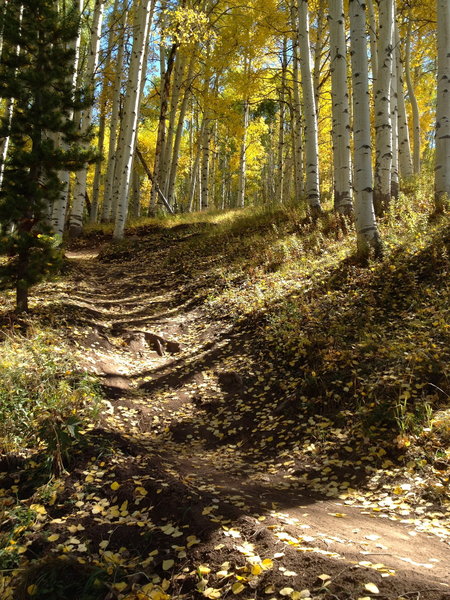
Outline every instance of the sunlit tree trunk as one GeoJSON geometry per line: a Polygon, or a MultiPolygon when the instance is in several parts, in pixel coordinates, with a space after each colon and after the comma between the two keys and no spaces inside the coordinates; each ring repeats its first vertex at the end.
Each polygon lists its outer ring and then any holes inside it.
{"type": "MultiPolygon", "coordinates": [[[[99,57],[101,32],[105,0],[96,0],[93,17],[90,38],[89,51],[87,61],[86,70],[83,78],[83,82],[90,94],[94,95],[95,80],[99,57]]],[[[76,172],[75,177],[73,204],[69,222],[69,235],[76,236],[81,233],[83,225],[83,215],[85,203],[87,184],[87,167],[76,172]]],[[[93,113],[92,106],[82,111],[80,129],[85,136],[91,127],[93,113]]]]}
{"type": "Polygon", "coordinates": [[[304,108],[304,122],[306,177],[306,194],[311,214],[313,218],[317,217],[321,212],[319,178],[318,126],[311,67],[311,55],[310,48],[308,4],[306,0],[299,0],[298,8],[299,12],[298,27],[299,47],[301,59],[300,63],[302,79],[302,84],[304,108]]]}
{"type": "Polygon", "coordinates": [[[285,167],[285,143],[286,99],[286,80],[288,63],[287,58],[287,39],[284,37],[281,61],[281,81],[279,93],[279,106],[278,141],[277,164],[277,173],[275,194],[277,202],[281,203],[283,202],[285,167]]]}
{"type": "Polygon", "coordinates": [[[371,62],[370,60],[373,81],[376,81],[378,73],[378,63],[377,40],[377,28],[375,12],[373,0],[367,0],[367,9],[368,25],[370,44],[370,52],[371,62]]]}
{"type": "Polygon", "coordinates": [[[403,65],[400,48],[400,38],[397,24],[395,24],[395,49],[397,85],[398,118],[399,168],[400,174],[402,178],[407,179],[413,175],[413,166],[411,153],[409,129],[405,100],[403,74],[403,65]]]}
{"type": "Polygon", "coordinates": [[[117,171],[120,177],[120,181],[117,191],[117,212],[115,222],[114,235],[115,239],[123,238],[128,209],[128,198],[133,160],[136,145],[138,121],[142,79],[144,72],[145,47],[148,41],[148,37],[154,4],[154,0],[141,0],[135,14],[133,44],[121,123],[119,135],[119,141],[117,155],[117,171]]]}
{"type": "Polygon", "coordinates": [[[357,253],[361,259],[366,259],[372,248],[377,256],[381,254],[381,242],[377,227],[373,205],[373,177],[371,152],[372,148],[370,113],[370,102],[368,76],[368,60],[367,53],[365,1],[359,0],[349,0],[352,77],[353,90],[354,174],[353,184],[354,192],[354,207],[357,237],[357,253]]]}
{"type": "Polygon", "coordinates": [[[349,98],[347,80],[347,70],[345,21],[343,0],[329,0],[330,49],[332,92],[332,113],[333,125],[332,129],[333,143],[334,191],[334,207],[337,212],[344,215],[349,215],[352,211],[352,195],[350,149],[350,129],[349,98]]]}
{"type": "Polygon", "coordinates": [[[201,184],[200,189],[201,198],[200,203],[200,209],[205,210],[209,208],[210,194],[209,186],[210,182],[210,136],[211,138],[210,122],[209,118],[205,117],[202,126],[202,135],[200,139],[201,147],[201,175],[200,180],[201,184]]]}
{"type": "Polygon", "coordinates": [[[294,2],[291,6],[291,19],[294,32],[293,37],[293,47],[292,51],[293,61],[293,99],[292,103],[293,123],[293,144],[295,196],[295,202],[299,204],[304,195],[303,166],[302,118],[302,114],[300,94],[300,86],[299,63],[298,54],[297,11],[294,2]]]}
{"type": "Polygon", "coordinates": [[[121,97],[122,77],[124,66],[125,42],[125,31],[128,17],[127,0],[123,0],[122,8],[122,14],[119,26],[118,39],[118,48],[115,60],[116,66],[114,76],[111,103],[111,113],[109,127],[109,144],[108,153],[106,161],[106,170],[104,186],[102,214],[101,222],[110,222],[112,217],[113,191],[116,157],[121,97]]]}
{"type": "Polygon", "coordinates": [[[450,3],[446,0],[437,0],[437,39],[438,61],[436,115],[436,129],[435,142],[436,146],[435,157],[435,211],[440,213],[450,206],[450,3]]]}
{"type": "Polygon", "coordinates": [[[414,86],[412,82],[410,69],[411,63],[411,47],[412,25],[412,20],[410,15],[407,28],[405,56],[405,76],[409,100],[411,104],[411,109],[413,120],[412,124],[413,128],[413,169],[416,174],[420,173],[421,167],[421,133],[419,108],[415,92],[414,86]]]}
{"type": "Polygon", "coordinates": [[[167,197],[170,204],[173,205],[175,198],[175,187],[177,175],[180,154],[180,150],[183,133],[185,117],[189,99],[191,94],[191,85],[195,59],[195,54],[192,54],[189,64],[185,84],[185,89],[181,103],[179,113],[178,120],[173,148],[172,157],[170,168],[169,183],[167,197]]]}
{"type": "Polygon", "coordinates": [[[393,37],[394,9],[393,0],[379,0],[379,27],[377,48],[378,54],[378,71],[375,86],[375,127],[376,141],[375,164],[375,179],[374,202],[376,215],[382,215],[384,211],[389,205],[391,194],[392,141],[392,127],[390,105],[391,78],[393,61],[393,37]]]}
{"type": "MultiPolygon", "coordinates": [[[[58,176],[61,183],[61,190],[59,200],[55,202],[52,208],[52,215],[51,219],[54,233],[62,240],[64,232],[70,191],[70,172],[65,170],[58,173],[58,176]]],[[[75,92],[76,83],[79,69],[81,38],[81,29],[79,29],[77,38],[71,41],[70,44],[74,52],[74,67],[72,76],[70,77],[72,90],[75,92]]],[[[76,17],[80,19],[83,6],[83,0],[75,0],[73,7],[77,13],[76,17]]],[[[62,138],[61,143],[62,150],[67,150],[69,146],[62,138]]],[[[66,118],[71,121],[74,117],[73,111],[70,111],[66,118]]]]}
{"type": "Polygon", "coordinates": [[[397,198],[399,194],[399,125],[398,96],[397,89],[398,91],[397,61],[398,47],[395,47],[393,53],[393,61],[391,74],[390,103],[392,134],[392,153],[391,176],[391,196],[397,198]]]}
{"type": "Polygon", "coordinates": [[[168,118],[167,137],[162,162],[160,179],[163,186],[164,193],[168,196],[171,165],[173,158],[173,148],[176,129],[176,119],[181,92],[184,78],[186,62],[186,58],[185,54],[178,53],[174,70],[171,99],[170,100],[170,108],[168,118]]]}

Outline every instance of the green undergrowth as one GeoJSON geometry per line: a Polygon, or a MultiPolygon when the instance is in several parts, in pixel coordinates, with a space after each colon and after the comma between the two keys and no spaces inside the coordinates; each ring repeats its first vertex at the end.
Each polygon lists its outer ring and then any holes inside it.
{"type": "Polygon", "coordinates": [[[100,398],[98,385],[93,378],[80,371],[72,351],[53,332],[37,330],[25,336],[17,334],[7,334],[1,344],[0,367],[0,446],[4,454],[26,454],[37,450],[42,452],[49,471],[60,473],[68,462],[71,448],[79,440],[80,432],[86,423],[94,419],[99,406],[100,398]]]}

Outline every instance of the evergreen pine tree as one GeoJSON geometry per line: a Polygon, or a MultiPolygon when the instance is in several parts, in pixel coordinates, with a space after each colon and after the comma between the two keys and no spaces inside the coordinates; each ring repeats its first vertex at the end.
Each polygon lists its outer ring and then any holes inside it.
{"type": "Polygon", "coordinates": [[[0,239],[0,252],[8,256],[6,263],[0,266],[0,284],[14,285],[17,293],[17,311],[22,312],[28,310],[28,291],[30,286],[45,278],[59,263],[59,243],[52,234],[49,219],[50,209],[61,193],[61,184],[56,173],[62,170],[77,170],[94,157],[91,151],[82,150],[80,135],[70,116],[74,110],[88,106],[92,100],[80,92],[74,94],[71,84],[74,65],[74,53],[70,43],[78,34],[79,15],[75,9],[60,13],[56,0],[8,0],[0,25],[3,30],[3,47],[0,65],[0,98],[14,98],[14,111],[11,120],[3,119],[0,125],[0,138],[10,136],[9,152],[4,165],[4,175],[0,197],[0,224],[3,235],[0,239]]]}

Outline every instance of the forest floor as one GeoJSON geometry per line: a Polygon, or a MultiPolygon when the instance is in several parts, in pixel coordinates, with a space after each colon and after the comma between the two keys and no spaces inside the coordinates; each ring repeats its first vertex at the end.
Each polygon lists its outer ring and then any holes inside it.
{"type": "MultiPolygon", "coordinates": [[[[218,298],[210,290],[240,286],[245,296],[246,281],[239,272],[231,284],[223,275],[223,265],[213,252],[192,253],[192,241],[203,236],[203,228],[180,224],[170,232],[141,228],[122,245],[108,246],[101,236],[91,236],[69,249],[65,277],[36,289],[34,318],[53,327],[80,358],[80,367],[101,378],[106,398],[98,422],[87,427],[82,445],[74,449],[69,472],[39,489],[25,460],[5,470],[1,496],[34,508],[36,518],[18,541],[29,568],[3,576],[3,600],[15,589],[15,598],[70,599],[71,580],[92,574],[108,588],[98,596],[92,590],[78,600],[95,598],[146,600],[218,598],[258,599],[301,598],[352,600],[450,600],[450,505],[448,501],[449,460],[444,447],[437,451],[428,426],[421,434],[392,433],[380,422],[364,428],[351,410],[336,402],[308,405],[308,388],[303,386],[306,375],[294,360],[290,363],[264,340],[261,321],[243,313],[240,317],[218,307],[218,298]],[[58,582],[43,595],[43,580],[58,582]],[[432,447],[434,462],[427,459],[426,446],[432,447]]],[[[442,378],[434,385],[446,393],[442,378]]]]}

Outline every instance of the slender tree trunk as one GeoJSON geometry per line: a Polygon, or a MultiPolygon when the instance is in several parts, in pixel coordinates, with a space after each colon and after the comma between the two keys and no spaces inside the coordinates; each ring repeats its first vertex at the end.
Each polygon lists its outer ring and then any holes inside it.
{"type": "Polygon", "coordinates": [[[304,132],[305,138],[306,182],[306,195],[312,217],[315,218],[321,213],[320,197],[319,172],[318,128],[311,65],[311,54],[310,49],[308,4],[306,0],[299,0],[299,13],[298,26],[299,48],[302,59],[300,63],[302,78],[302,84],[304,107],[304,115],[305,123],[304,132]]]}
{"type": "Polygon", "coordinates": [[[377,40],[377,28],[376,19],[373,0],[367,0],[368,26],[369,31],[370,47],[371,65],[372,77],[373,81],[376,81],[378,76],[378,63],[377,40]]]}
{"type": "Polygon", "coordinates": [[[421,138],[420,119],[419,108],[414,87],[412,81],[410,68],[411,62],[411,52],[412,20],[411,15],[410,15],[407,28],[405,58],[405,75],[409,100],[410,100],[413,120],[413,169],[416,174],[420,173],[421,169],[421,138]]]}
{"type": "Polygon", "coordinates": [[[347,80],[347,68],[345,22],[343,0],[329,0],[330,49],[331,59],[332,105],[332,114],[333,124],[332,128],[333,148],[334,186],[334,208],[339,214],[348,215],[352,213],[352,193],[350,147],[350,131],[349,98],[347,80]]]}
{"type": "Polygon", "coordinates": [[[106,170],[104,188],[102,214],[101,222],[110,222],[112,217],[113,199],[113,190],[116,160],[117,142],[121,99],[122,75],[124,68],[125,38],[125,31],[128,17],[127,0],[123,0],[121,21],[119,26],[117,55],[115,60],[116,66],[114,77],[111,104],[111,114],[109,128],[109,145],[106,163],[106,170]]]}
{"type": "Polygon", "coordinates": [[[205,210],[209,208],[209,190],[210,150],[210,123],[208,118],[204,117],[204,128],[202,123],[203,134],[201,140],[201,198],[200,209],[205,210]]]}
{"type": "MultiPolygon", "coordinates": [[[[53,230],[62,242],[66,222],[67,210],[69,204],[70,186],[70,172],[66,170],[58,173],[61,184],[61,192],[58,200],[54,205],[52,209],[52,220],[53,230]]],[[[71,42],[71,46],[74,52],[74,66],[73,73],[71,77],[71,86],[74,92],[75,90],[79,69],[81,38],[81,27],[76,38],[71,42]]],[[[77,0],[74,3],[74,8],[77,12],[77,18],[81,19],[81,15],[83,6],[83,0],[77,0]]],[[[62,138],[61,145],[63,151],[68,149],[68,145],[62,138]]],[[[69,121],[74,119],[73,111],[66,116],[69,121]]]]}
{"type": "Polygon", "coordinates": [[[279,112],[278,135],[277,168],[276,186],[275,190],[276,202],[283,203],[284,182],[285,168],[285,145],[286,97],[286,86],[287,64],[287,40],[284,36],[281,63],[281,82],[279,92],[279,112]]]}
{"type": "Polygon", "coordinates": [[[410,139],[407,112],[406,110],[404,88],[403,73],[403,64],[401,56],[400,39],[397,23],[395,25],[395,53],[396,61],[397,83],[398,115],[399,159],[399,168],[400,174],[403,179],[409,179],[413,174],[413,164],[411,154],[410,139]]]}
{"type": "Polygon", "coordinates": [[[303,153],[302,130],[302,114],[300,94],[300,81],[298,51],[297,16],[294,2],[291,7],[291,16],[292,26],[294,31],[293,38],[293,101],[292,105],[293,119],[293,151],[295,179],[295,202],[299,205],[304,195],[303,168],[303,153]]]}
{"type": "MultiPolygon", "coordinates": [[[[170,51],[167,57],[167,64],[162,69],[161,96],[157,140],[155,152],[154,169],[154,174],[155,180],[161,190],[165,189],[165,181],[162,180],[163,170],[163,163],[166,144],[166,122],[168,110],[168,105],[170,92],[172,71],[175,63],[176,53],[178,48],[178,44],[172,44],[170,51]]],[[[155,217],[157,194],[156,189],[152,186],[149,215],[155,217]]],[[[165,57],[164,48],[161,46],[161,51],[165,57]]]]}
{"type": "Polygon", "coordinates": [[[443,213],[450,205],[450,3],[446,0],[437,0],[437,21],[438,25],[437,36],[438,63],[437,84],[436,125],[435,147],[435,213],[443,213]]]}
{"type": "Polygon", "coordinates": [[[373,176],[371,151],[372,147],[371,136],[370,107],[370,100],[368,78],[368,63],[366,37],[366,23],[365,4],[363,0],[349,0],[349,7],[351,34],[351,59],[352,67],[354,131],[354,178],[353,182],[354,194],[354,206],[357,237],[357,252],[360,258],[364,260],[368,258],[371,247],[377,256],[382,254],[382,248],[375,217],[373,205],[373,176]]]}
{"type": "Polygon", "coordinates": [[[390,107],[390,101],[391,79],[393,59],[393,34],[394,12],[393,0],[379,0],[379,22],[378,53],[378,71],[375,89],[375,129],[376,137],[374,205],[377,216],[381,216],[389,205],[391,194],[392,141],[392,127],[390,107]]]}
{"type": "Polygon", "coordinates": [[[140,96],[145,54],[145,49],[148,39],[152,14],[155,0],[141,0],[135,14],[133,44],[123,111],[120,129],[117,156],[117,171],[120,177],[118,189],[115,193],[117,197],[117,211],[114,232],[114,238],[119,239],[123,238],[128,209],[128,197],[133,159],[136,146],[140,96]]]}
{"type": "Polygon", "coordinates": [[[163,184],[164,193],[168,196],[171,165],[173,158],[173,148],[176,129],[175,125],[180,96],[184,77],[186,62],[186,56],[183,54],[178,54],[175,65],[170,103],[170,107],[167,130],[167,139],[165,144],[164,155],[162,160],[161,175],[161,180],[163,184]]]}
{"type": "Polygon", "coordinates": [[[397,86],[398,81],[397,70],[397,58],[398,48],[394,48],[393,53],[393,61],[391,75],[390,104],[392,131],[392,153],[391,176],[391,196],[398,199],[399,191],[399,133],[398,129],[399,123],[398,99],[397,86]]]}
{"type": "MultiPolygon", "coordinates": [[[[101,32],[105,0],[96,0],[93,17],[88,57],[84,82],[90,93],[94,96],[95,80],[99,57],[101,32]]],[[[73,204],[69,222],[69,235],[72,237],[80,235],[83,225],[83,214],[84,210],[87,186],[87,174],[88,166],[76,172],[75,181],[73,204]]],[[[91,106],[82,111],[80,128],[83,135],[86,135],[90,128],[92,123],[93,110],[91,106]]]]}
{"type": "Polygon", "coordinates": [[[191,91],[192,74],[193,74],[195,58],[195,54],[193,54],[190,60],[186,81],[186,86],[180,108],[175,138],[173,147],[172,158],[170,168],[169,183],[167,197],[170,204],[173,205],[175,198],[175,186],[177,174],[182,137],[186,112],[191,91]]]}

